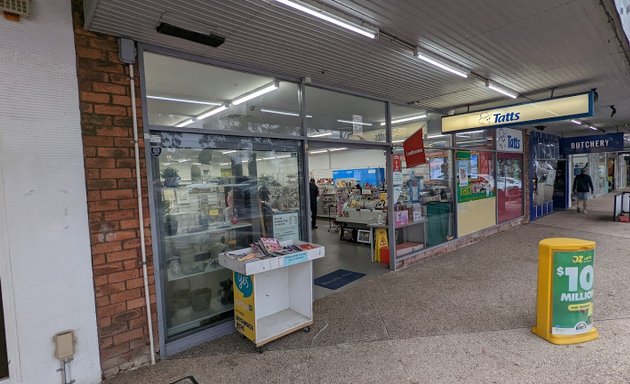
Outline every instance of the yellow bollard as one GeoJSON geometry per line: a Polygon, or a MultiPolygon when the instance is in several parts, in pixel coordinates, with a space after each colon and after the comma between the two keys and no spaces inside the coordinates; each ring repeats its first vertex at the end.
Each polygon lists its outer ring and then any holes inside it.
{"type": "Polygon", "coordinates": [[[593,262],[596,243],[586,240],[568,238],[550,238],[539,241],[539,259],[536,324],[531,331],[553,344],[574,344],[594,340],[599,336],[597,331],[593,326],[592,316],[593,312],[592,298],[593,294],[593,262]]]}

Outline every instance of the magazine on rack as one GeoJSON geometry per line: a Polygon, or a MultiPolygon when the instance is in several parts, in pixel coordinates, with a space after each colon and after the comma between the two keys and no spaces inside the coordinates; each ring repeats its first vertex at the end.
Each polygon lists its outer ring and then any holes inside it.
{"type": "Polygon", "coordinates": [[[298,245],[292,244],[283,247],[278,240],[274,238],[261,238],[250,245],[252,250],[253,251],[245,255],[227,251],[226,256],[233,258],[239,261],[247,262],[265,259],[271,257],[283,256],[313,249],[318,247],[314,244],[306,243],[298,245]]]}

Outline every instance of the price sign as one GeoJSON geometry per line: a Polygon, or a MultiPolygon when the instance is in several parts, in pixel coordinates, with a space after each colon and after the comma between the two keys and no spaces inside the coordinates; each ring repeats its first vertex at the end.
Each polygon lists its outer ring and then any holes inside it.
{"type": "Polygon", "coordinates": [[[592,302],[593,292],[593,266],[594,250],[568,252],[554,251],[552,276],[553,282],[552,306],[553,308],[551,333],[557,335],[576,335],[588,332],[592,329],[593,306],[592,302]]]}

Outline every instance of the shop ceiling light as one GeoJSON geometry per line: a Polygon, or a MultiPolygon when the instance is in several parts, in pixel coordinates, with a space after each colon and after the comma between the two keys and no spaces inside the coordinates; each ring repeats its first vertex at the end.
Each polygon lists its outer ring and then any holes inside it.
{"type": "Polygon", "coordinates": [[[466,78],[471,74],[469,70],[459,68],[453,64],[448,63],[445,59],[438,58],[433,54],[427,51],[418,48],[415,54],[418,58],[430,64],[446,71],[452,73],[461,77],[466,78]]]}
{"type": "Polygon", "coordinates": [[[198,120],[202,120],[209,117],[219,113],[228,109],[228,106],[226,105],[221,105],[221,106],[214,108],[202,114],[197,117],[198,120]]]}
{"type": "Polygon", "coordinates": [[[442,137],[445,137],[449,135],[439,134],[435,134],[433,135],[428,135],[427,138],[430,139],[442,137]]]}
{"type": "Polygon", "coordinates": [[[263,160],[269,160],[276,159],[276,157],[274,156],[270,156],[272,157],[267,157],[261,159],[263,160]]]}
{"type": "MultiPolygon", "coordinates": [[[[427,115],[425,114],[419,114],[421,115],[416,115],[403,118],[394,120],[392,120],[391,124],[397,124],[405,122],[413,121],[423,119],[427,117],[427,115]]],[[[379,125],[384,126],[385,126],[387,122],[383,122],[379,125]]]]}
{"type": "Polygon", "coordinates": [[[184,127],[189,125],[193,123],[195,120],[194,118],[190,118],[174,126],[177,127],[184,127]]]}
{"type": "Polygon", "coordinates": [[[515,99],[519,96],[518,95],[517,93],[497,85],[487,80],[486,85],[489,89],[490,89],[507,96],[511,98],[515,99]]]}
{"type": "Polygon", "coordinates": [[[577,120],[572,120],[574,119],[570,120],[570,122],[575,124],[579,125],[583,124],[579,121],[577,120]]]}
{"type": "Polygon", "coordinates": [[[329,151],[325,149],[323,150],[310,151],[309,154],[319,154],[328,152],[329,151]]]}
{"type": "MultiPolygon", "coordinates": [[[[264,108],[261,108],[260,110],[261,112],[275,114],[288,116],[299,117],[299,113],[281,111],[277,110],[272,110],[264,108]]],[[[306,118],[312,118],[312,115],[306,115],[306,118]]]]}
{"type": "Polygon", "coordinates": [[[292,156],[290,155],[280,155],[282,156],[278,156],[275,158],[280,159],[289,158],[292,156]]]}
{"type": "Polygon", "coordinates": [[[277,2],[310,15],[338,26],[354,32],[372,39],[376,38],[378,33],[378,29],[366,27],[357,23],[350,21],[311,5],[297,0],[274,0],[277,2]]]}
{"type": "Polygon", "coordinates": [[[186,99],[175,98],[156,96],[151,95],[147,95],[147,99],[151,99],[164,101],[177,102],[186,103],[197,104],[215,106],[221,105],[221,103],[217,102],[211,102],[198,100],[186,99]]]}
{"type": "Polygon", "coordinates": [[[323,132],[325,133],[320,133],[308,135],[308,137],[320,137],[329,136],[333,134],[333,132],[323,132]]]}
{"type": "Polygon", "coordinates": [[[460,133],[456,133],[457,136],[466,136],[471,134],[480,133],[484,132],[484,130],[476,130],[472,131],[468,131],[460,133]]]}
{"type": "Polygon", "coordinates": [[[392,143],[400,143],[405,141],[405,139],[402,139],[398,140],[393,140],[392,143]]]}
{"type": "Polygon", "coordinates": [[[223,151],[222,154],[228,154],[235,153],[238,151],[234,150],[230,150],[228,151],[223,151]]]}
{"type": "Polygon", "coordinates": [[[357,121],[346,120],[338,119],[337,122],[350,124],[357,125],[367,126],[371,126],[374,124],[370,123],[366,123],[357,121]]]}
{"type": "Polygon", "coordinates": [[[349,148],[343,147],[341,148],[333,148],[329,149],[330,152],[339,151],[346,150],[349,148]]]}
{"type": "Polygon", "coordinates": [[[589,126],[590,129],[593,130],[597,131],[598,128],[597,128],[593,126],[589,126]]]}
{"type": "Polygon", "coordinates": [[[270,84],[265,85],[252,91],[240,96],[233,100],[231,104],[238,105],[255,98],[278,89],[279,84],[276,80],[270,84]]]}

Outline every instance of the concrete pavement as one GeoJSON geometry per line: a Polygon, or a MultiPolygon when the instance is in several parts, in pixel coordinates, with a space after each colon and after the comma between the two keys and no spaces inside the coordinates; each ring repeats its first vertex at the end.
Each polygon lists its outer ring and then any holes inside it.
{"type": "Polygon", "coordinates": [[[612,196],[608,195],[590,204],[589,214],[579,214],[574,211],[559,212],[530,224],[521,226],[450,253],[424,262],[405,270],[368,279],[343,292],[315,301],[315,323],[310,333],[295,333],[268,345],[265,353],[257,354],[250,343],[237,335],[231,335],[184,352],[172,359],[122,375],[105,383],[112,384],[169,383],[192,374],[200,384],[221,383],[576,383],[630,383],[630,224],[612,222],[612,196]],[[594,319],[601,336],[598,340],[580,345],[558,346],[550,344],[531,333],[530,328],[535,322],[537,255],[537,241],[549,237],[575,237],[596,241],[594,319]]]}

